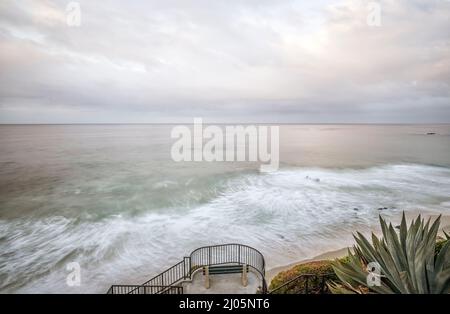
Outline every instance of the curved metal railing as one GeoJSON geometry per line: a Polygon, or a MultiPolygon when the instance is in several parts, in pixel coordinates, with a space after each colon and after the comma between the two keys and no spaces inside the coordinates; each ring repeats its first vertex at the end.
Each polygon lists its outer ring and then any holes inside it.
{"type": "Polygon", "coordinates": [[[227,264],[237,264],[241,265],[246,264],[260,275],[261,279],[261,292],[264,293],[267,291],[267,287],[265,279],[265,261],[263,255],[256,249],[246,245],[238,244],[225,244],[221,245],[217,245],[201,247],[193,251],[190,255],[191,271],[193,271],[204,266],[227,264]]]}
{"type": "Polygon", "coordinates": [[[191,279],[195,271],[205,266],[225,264],[237,264],[241,265],[246,264],[260,275],[261,279],[261,292],[266,294],[267,286],[265,279],[265,261],[263,256],[258,250],[246,245],[231,243],[233,244],[226,244],[201,247],[193,251],[188,257],[184,257],[183,260],[156,276],[147,281],[141,285],[114,285],[108,290],[107,294],[153,294],[176,293],[184,293],[178,284],[184,281],[191,279]]]}

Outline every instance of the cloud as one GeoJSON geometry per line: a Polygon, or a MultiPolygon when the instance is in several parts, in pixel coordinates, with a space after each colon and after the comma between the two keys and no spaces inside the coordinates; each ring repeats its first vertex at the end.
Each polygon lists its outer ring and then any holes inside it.
{"type": "Polygon", "coordinates": [[[252,1],[80,1],[82,12],[82,27],[67,27],[65,9],[68,1],[7,1],[0,3],[0,123],[171,122],[190,121],[195,116],[203,116],[206,121],[275,122],[450,122],[450,2],[443,0],[391,0],[379,1],[381,8],[381,27],[372,27],[367,24],[368,1],[252,1]]]}

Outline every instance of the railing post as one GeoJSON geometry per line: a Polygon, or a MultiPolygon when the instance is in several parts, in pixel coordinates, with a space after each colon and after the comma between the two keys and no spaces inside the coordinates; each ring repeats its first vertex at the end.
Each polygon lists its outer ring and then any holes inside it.
{"type": "Polygon", "coordinates": [[[321,294],[324,294],[325,284],[325,277],[326,276],[322,275],[321,282],[321,294]]]}
{"type": "Polygon", "coordinates": [[[209,266],[205,266],[204,268],[205,274],[205,288],[208,289],[210,288],[210,284],[209,271],[209,266]]]}
{"type": "Polygon", "coordinates": [[[209,246],[208,249],[208,265],[211,265],[211,246],[209,246]]]}
{"type": "Polygon", "coordinates": [[[248,284],[247,269],[247,264],[243,264],[242,267],[242,274],[241,278],[242,280],[242,284],[245,288],[248,284]]]}
{"type": "Polygon", "coordinates": [[[238,245],[238,263],[242,262],[241,261],[241,247],[242,246],[238,245]]]}

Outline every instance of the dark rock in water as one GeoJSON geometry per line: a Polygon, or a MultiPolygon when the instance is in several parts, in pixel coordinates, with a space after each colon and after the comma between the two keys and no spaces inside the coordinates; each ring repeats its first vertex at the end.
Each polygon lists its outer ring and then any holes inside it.
{"type": "Polygon", "coordinates": [[[400,229],[400,225],[396,225],[395,227],[396,229],[400,229]]]}
{"type": "Polygon", "coordinates": [[[306,176],[305,179],[310,180],[317,182],[320,182],[320,178],[313,178],[309,176],[306,176]]]}
{"type": "Polygon", "coordinates": [[[353,208],[354,211],[359,211],[359,209],[357,208],[353,208]]]}
{"type": "Polygon", "coordinates": [[[427,135],[434,135],[437,133],[433,132],[428,132],[427,135]]]}
{"type": "Polygon", "coordinates": [[[389,208],[385,207],[381,207],[377,209],[381,211],[382,210],[386,210],[389,208]]]}
{"type": "Polygon", "coordinates": [[[387,207],[383,207],[384,211],[385,210],[389,209],[387,207]]]}

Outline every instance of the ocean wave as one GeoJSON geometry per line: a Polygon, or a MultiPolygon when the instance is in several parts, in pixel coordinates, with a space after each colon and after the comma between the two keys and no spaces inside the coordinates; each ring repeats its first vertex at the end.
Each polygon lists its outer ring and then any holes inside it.
{"type": "Polygon", "coordinates": [[[450,213],[450,168],[407,164],[402,165],[389,165],[360,169],[284,168],[274,173],[264,174],[247,171],[242,173],[212,178],[221,184],[215,185],[210,177],[209,186],[189,181],[189,185],[167,180],[153,186],[156,190],[176,188],[165,196],[176,198],[175,191],[182,191],[185,198],[187,188],[197,201],[207,188],[207,197],[201,202],[164,203],[171,206],[157,210],[152,207],[133,215],[119,213],[115,210],[97,220],[62,215],[8,219],[0,220],[0,292],[104,292],[112,283],[140,283],[179,260],[198,246],[231,242],[240,242],[256,247],[266,256],[269,267],[313,256],[327,250],[336,249],[352,243],[351,233],[356,230],[376,230],[379,213],[392,218],[402,211],[425,211],[431,213],[450,213]],[[81,265],[82,287],[68,287],[65,280],[69,273],[65,266],[70,262],[77,262],[81,265]]]}

